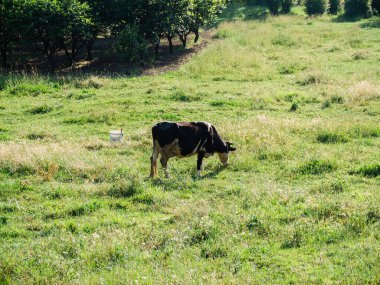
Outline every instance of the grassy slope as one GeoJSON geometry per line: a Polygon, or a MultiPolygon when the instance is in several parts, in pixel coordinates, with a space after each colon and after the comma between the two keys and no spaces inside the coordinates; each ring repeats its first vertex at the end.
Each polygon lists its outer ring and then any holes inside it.
{"type": "MultiPolygon", "coordinates": [[[[380,148],[380,33],[375,21],[338,23],[327,17],[306,19],[302,14],[257,21],[222,22],[217,29],[217,40],[178,71],[155,77],[115,78],[96,77],[55,79],[2,77],[0,97],[0,282],[33,283],[109,283],[133,281],[140,283],[266,283],[373,283],[379,281],[380,267],[380,179],[367,174],[379,174],[380,148]],[[206,120],[214,123],[222,136],[234,142],[238,149],[229,168],[221,169],[216,157],[206,160],[204,179],[195,179],[195,159],[170,160],[171,180],[147,180],[151,147],[150,128],[158,120],[206,120]],[[108,130],[124,127],[127,139],[122,146],[107,143],[108,130]],[[357,171],[366,166],[369,171],[357,171]]],[[[227,15],[249,19],[252,9],[228,9],[227,15]]]]}

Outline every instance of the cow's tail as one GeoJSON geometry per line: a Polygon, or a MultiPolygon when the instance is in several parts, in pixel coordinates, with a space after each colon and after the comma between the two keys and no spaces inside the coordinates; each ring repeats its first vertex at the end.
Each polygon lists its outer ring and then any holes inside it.
{"type": "Polygon", "coordinates": [[[152,129],[152,133],[153,147],[155,144],[155,142],[157,138],[157,131],[158,127],[157,124],[153,126],[152,129]]]}

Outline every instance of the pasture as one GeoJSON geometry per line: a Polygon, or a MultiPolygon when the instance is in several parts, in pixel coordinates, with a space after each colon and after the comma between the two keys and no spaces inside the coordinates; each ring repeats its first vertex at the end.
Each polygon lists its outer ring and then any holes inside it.
{"type": "Polygon", "coordinates": [[[154,76],[119,77],[94,75],[49,77],[38,75],[0,75],[0,284],[6,284],[130,284],[377,284],[380,280],[380,33],[379,18],[344,23],[331,16],[307,18],[299,8],[290,16],[267,17],[255,8],[236,7],[225,12],[229,20],[221,20],[209,45],[177,70],[154,76]],[[223,138],[233,142],[237,148],[227,168],[221,167],[217,156],[206,159],[202,179],[195,176],[196,157],[169,161],[170,179],[166,179],[160,169],[160,179],[148,180],[151,151],[151,127],[160,120],[183,121],[208,121],[214,124],[223,138]],[[126,133],[124,143],[116,144],[108,142],[108,131],[120,128],[126,133]]]}

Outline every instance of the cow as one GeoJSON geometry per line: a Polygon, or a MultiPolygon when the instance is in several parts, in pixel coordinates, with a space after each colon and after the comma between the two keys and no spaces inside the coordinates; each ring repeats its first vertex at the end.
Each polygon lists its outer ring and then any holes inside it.
{"type": "Polygon", "coordinates": [[[197,165],[197,175],[201,177],[201,172],[203,159],[217,153],[222,164],[227,166],[230,152],[236,150],[236,148],[232,147],[232,143],[223,140],[219,135],[214,126],[206,122],[160,122],[153,126],[152,130],[153,146],[153,150],[151,158],[151,170],[150,177],[154,178],[157,173],[157,161],[160,154],[160,161],[165,173],[165,177],[169,179],[169,173],[167,167],[168,160],[173,157],[185,158],[198,154],[197,165]]]}

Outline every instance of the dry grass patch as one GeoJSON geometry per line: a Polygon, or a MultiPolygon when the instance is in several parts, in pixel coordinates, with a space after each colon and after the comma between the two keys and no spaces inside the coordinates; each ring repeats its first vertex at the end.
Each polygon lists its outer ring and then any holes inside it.
{"type": "Polygon", "coordinates": [[[380,85],[378,84],[374,84],[366,80],[357,83],[353,85],[348,89],[347,94],[347,98],[349,102],[356,103],[360,103],[366,101],[372,100],[380,97],[380,85]]]}

